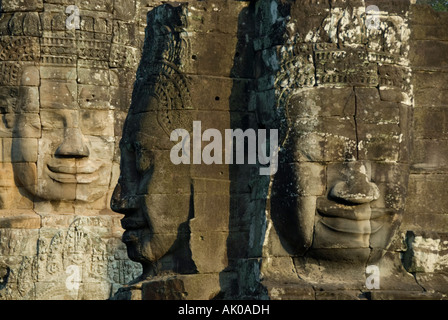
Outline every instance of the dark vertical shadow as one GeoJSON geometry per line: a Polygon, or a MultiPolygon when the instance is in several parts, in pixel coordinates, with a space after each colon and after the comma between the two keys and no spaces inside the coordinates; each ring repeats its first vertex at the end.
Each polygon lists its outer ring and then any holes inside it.
{"type": "MultiPolygon", "coordinates": [[[[283,45],[285,40],[285,21],[290,12],[290,4],[286,1],[278,1],[277,13],[280,18],[273,22],[265,17],[270,14],[262,10],[272,10],[270,3],[263,3],[263,0],[253,1],[239,14],[237,35],[238,39],[232,71],[233,85],[229,103],[231,114],[230,120],[232,129],[241,128],[242,130],[251,129],[256,130],[258,143],[258,129],[266,129],[268,142],[270,129],[278,129],[280,144],[286,135],[284,107],[278,99],[274,81],[279,70],[274,70],[263,61],[263,50],[270,49],[283,45]]],[[[230,201],[229,234],[227,242],[229,267],[221,273],[221,287],[228,286],[225,298],[238,299],[268,299],[267,290],[261,282],[260,272],[266,228],[266,210],[270,205],[268,198],[271,178],[260,174],[260,166],[257,155],[257,165],[248,165],[246,156],[246,165],[230,165],[230,201]]]]}
{"type": "MultiPolygon", "coordinates": [[[[260,202],[255,195],[260,190],[255,190],[259,184],[260,176],[257,164],[248,164],[248,139],[245,138],[244,164],[229,164],[230,194],[229,235],[227,241],[227,255],[229,263],[227,268],[220,273],[220,279],[222,294],[217,298],[230,299],[261,299],[264,291],[259,282],[259,272],[261,252],[265,225],[264,208],[265,201],[261,200],[262,208],[259,206],[260,202]]],[[[252,94],[254,90],[255,78],[255,54],[253,44],[255,33],[255,2],[252,2],[240,12],[238,18],[237,44],[235,49],[234,62],[231,72],[231,77],[233,81],[231,94],[229,99],[230,121],[231,130],[240,129],[244,131],[248,129],[253,129],[257,132],[258,127],[255,111],[250,107],[252,94]]],[[[235,161],[236,148],[234,143],[233,148],[235,161]]]]}

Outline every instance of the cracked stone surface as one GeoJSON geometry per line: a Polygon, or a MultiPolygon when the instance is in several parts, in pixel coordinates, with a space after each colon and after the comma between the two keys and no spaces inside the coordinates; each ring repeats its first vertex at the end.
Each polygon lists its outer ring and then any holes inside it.
{"type": "Polygon", "coordinates": [[[448,292],[448,205],[445,186],[448,178],[447,50],[448,14],[411,1],[329,0],[188,1],[118,0],[73,1],[67,0],[0,1],[0,265],[0,299],[373,299],[446,299],[448,292]],[[170,160],[172,130],[182,128],[192,133],[192,121],[202,121],[201,134],[207,129],[275,129],[279,131],[278,170],[274,176],[260,176],[260,163],[239,165],[174,165],[170,160]],[[66,27],[75,12],[65,10],[71,5],[79,7],[79,30],[66,27]]]}

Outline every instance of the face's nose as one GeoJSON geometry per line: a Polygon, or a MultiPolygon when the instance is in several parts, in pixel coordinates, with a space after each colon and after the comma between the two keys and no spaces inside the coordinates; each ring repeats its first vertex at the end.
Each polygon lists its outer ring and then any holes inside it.
{"type": "Polygon", "coordinates": [[[356,162],[347,163],[347,169],[345,173],[345,180],[337,182],[330,191],[330,196],[336,200],[351,204],[362,204],[369,203],[378,199],[379,197],[379,188],[375,183],[371,182],[364,164],[356,162]]]}
{"type": "Polygon", "coordinates": [[[66,128],[65,130],[63,142],[60,144],[55,153],[55,155],[61,157],[80,158],[89,157],[90,151],[87,145],[86,140],[79,128],[66,128]]]}
{"type": "Polygon", "coordinates": [[[138,197],[129,195],[125,192],[123,187],[120,181],[118,181],[111,198],[110,204],[111,208],[114,212],[125,214],[135,211],[138,207],[137,200],[138,202],[138,197]]]}
{"type": "Polygon", "coordinates": [[[118,182],[113,192],[111,199],[110,206],[112,210],[118,213],[123,213],[124,215],[126,207],[124,198],[122,196],[122,190],[120,182],[118,182]]]}

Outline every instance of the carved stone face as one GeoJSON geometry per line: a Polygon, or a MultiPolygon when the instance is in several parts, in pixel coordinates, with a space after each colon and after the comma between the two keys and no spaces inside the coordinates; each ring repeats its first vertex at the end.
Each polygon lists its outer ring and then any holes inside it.
{"type": "Polygon", "coordinates": [[[133,92],[130,110],[126,118],[120,143],[120,177],[111,200],[111,209],[125,215],[121,222],[125,231],[122,238],[127,247],[128,255],[132,260],[142,263],[144,276],[167,270],[184,273],[191,269],[188,246],[189,240],[188,222],[192,215],[190,169],[188,165],[176,166],[171,162],[170,153],[174,144],[170,140],[170,132],[177,128],[188,128],[192,126],[192,111],[187,82],[183,74],[177,68],[185,58],[182,54],[184,42],[179,31],[184,27],[184,12],[182,6],[167,5],[160,6],[149,12],[148,17],[147,37],[133,92]]]}
{"type": "Polygon", "coordinates": [[[298,42],[284,63],[286,79],[280,84],[287,88],[283,97],[288,133],[279,157],[281,164],[273,183],[271,207],[272,220],[286,249],[297,256],[311,256],[323,260],[356,263],[375,262],[382,256],[390,244],[403,212],[409,173],[408,162],[411,108],[409,82],[410,75],[407,69],[406,44],[408,37],[405,21],[400,17],[382,16],[381,30],[362,29],[363,24],[362,11],[335,8],[326,19],[323,28],[318,26],[309,32],[309,38],[316,37],[313,41],[326,40],[316,45],[308,45],[300,36],[308,33],[307,28],[296,34],[297,26],[290,27],[292,33],[291,42],[298,42]],[[400,29],[401,39],[395,39],[395,29],[400,29]]]}
{"type": "MultiPolygon", "coordinates": [[[[121,174],[110,205],[114,211],[126,214],[122,221],[122,225],[125,230],[122,240],[127,246],[129,256],[132,260],[140,262],[144,265],[153,264],[176,249],[176,239],[188,236],[188,232],[181,227],[189,219],[191,195],[189,172],[188,166],[175,166],[170,159],[171,141],[159,122],[157,112],[153,111],[129,114],[126,121],[120,146],[121,152],[121,174]]],[[[140,96],[138,100],[141,104],[158,104],[157,98],[140,96]]]]}
{"type": "Polygon", "coordinates": [[[94,98],[96,108],[92,109],[78,102],[78,88],[76,83],[65,81],[58,82],[45,79],[40,80],[40,109],[35,99],[22,99],[22,109],[36,111],[17,115],[16,124],[16,137],[13,144],[14,154],[28,155],[34,152],[34,158],[38,161],[28,162],[14,162],[15,179],[36,198],[44,200],[92,202],[102,197],[107,193],[110,184],[114,143],[114,115],[106,99],[94,98]]]}
{"type": "Polygon", "coordinates": [[[396,102],[382,101],[377,88],[315,88],[299,92],[291,98],[289,107],[290,131],[286,146],[288,151],[284,152],[284,163],[279,170],[280,176],[274,181],[273,214],[288,242],[295,252],[308,254],[324,259],[345,261],[377,259],[388,246],[397,227],[403,210],[408,178],[407,154],[408,118],[408,106],[396,102]]]}

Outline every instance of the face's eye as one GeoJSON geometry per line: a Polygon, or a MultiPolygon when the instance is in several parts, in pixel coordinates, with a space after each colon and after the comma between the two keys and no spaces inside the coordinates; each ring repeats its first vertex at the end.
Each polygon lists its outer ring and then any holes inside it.
{"type": "Polygon", "coordinates": [[[135,153],[136,157],[136,168],[139,173],[143,174],[150,169],[150,168],[152,164],[152,152],[145,147],[140,141],[136,141],[134,144],[135,153]]]}

